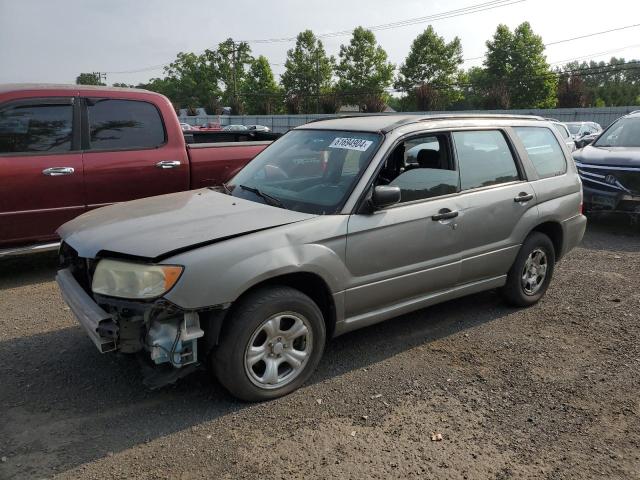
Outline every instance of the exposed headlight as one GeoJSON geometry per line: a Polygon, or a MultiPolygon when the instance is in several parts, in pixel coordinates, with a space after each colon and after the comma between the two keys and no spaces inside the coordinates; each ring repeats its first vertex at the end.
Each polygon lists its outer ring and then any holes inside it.
{"type": "Polygon", "coordinates": [[[171,289],[178,280],[184,268],[182,266],[142,264],[108,259],[104,259],[99,262],[93,275],[92,290],[95,293],[115,297],[131,299],[147,299],[159,297],[171,289]]]}

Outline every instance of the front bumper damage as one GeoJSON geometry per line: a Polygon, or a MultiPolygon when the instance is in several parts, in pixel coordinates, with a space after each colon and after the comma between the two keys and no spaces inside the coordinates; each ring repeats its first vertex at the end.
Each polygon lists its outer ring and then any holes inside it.
{"type": "Polygon", "coordinates": [[[640,215],[640,167],[623,167],[596,165],[579,162],[575,162],[583,184],[584,202],[592,212],[596,211],[629,214],[635,217],[640,215]]]}
{"type": "Polygon", "coordinates": [[[224,310],[212,308],[201,311],[185,311],[163,299],[148,302],[124,300],[95,295],[85,289],[76,277],[82,278],[81,272],[74,272],[73,265],[59,270],[56,279],[65,301],[100,353],[115,352],[138,354],[143,361],[144,383],[151,388],[157,388],[173,382],[200,367],[217,341],[224,310]]]}

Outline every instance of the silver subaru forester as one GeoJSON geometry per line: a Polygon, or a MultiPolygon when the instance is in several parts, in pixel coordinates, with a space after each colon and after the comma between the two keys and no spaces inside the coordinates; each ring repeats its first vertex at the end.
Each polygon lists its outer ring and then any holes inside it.
{"type": "Polygon", "coordinates": [[[296,128],[272,144],[223,186],[150,198],[114,205],[89,212],[61,227],[61,266],[56,278],[66,301],[100,352],[140,353],[153,368],[144,383],[158,388],[208,364],[227,390],[241,399],[254,401],[279,397],[300,387],[316,368],[328,338],[440,302],[489,289],[499,289],[508,303],[521,307],[535,304],[545,293],[558,260],[581,241],[585,228],[581,183],[567,148],[552,125],[542,118],[526,116],[471,115],[377,115],[322,120],[296,128]]]}

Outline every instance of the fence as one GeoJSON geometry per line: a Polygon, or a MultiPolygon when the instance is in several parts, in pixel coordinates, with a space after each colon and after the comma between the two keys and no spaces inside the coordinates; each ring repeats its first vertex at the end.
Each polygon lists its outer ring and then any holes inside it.
{"type": "MultiPolygon", "coordinates": [[[[576,121],[591,121],[596,122],[605,127],[620,117],[635,110],[640,110],[640,106],[626,106],[622,107],[574,108],[503,110],[473,110],[461,112],[448,111],[444,112],[402,112],[406,115],[411,114],[419,115],[432,114],[471,113],[493,113],[537,115],[556,119],[563,122],[576,121]]],[[[203,125],[209,123],[219,123],[224,126],[233,124],[250,125],[263,125],[269,127],[273,132],[284,133],[292,128],[296,127],[317,119],[333,117],[335,115],[325,114],[281,115],[234,115],[230,116],[204,115],[203,109],[199,109],[198,115],[194,116],[180,115],[180,121],[194,125],[203,125]]],[[[351,113],[343,113],[348,116],[351,113]]]]}

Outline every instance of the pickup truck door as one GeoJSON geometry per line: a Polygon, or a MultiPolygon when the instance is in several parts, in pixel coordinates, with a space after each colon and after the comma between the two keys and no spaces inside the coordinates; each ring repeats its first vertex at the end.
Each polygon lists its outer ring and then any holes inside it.
{"type": "Polygon", "coordinates": [[[82,155],[80,151],[79,110],[73,97],[37,98],[10,101],[0,107],[0,245],[8,246],[49,241],[56,239],[55,230],[61,225],[85,211],[82,155]]]}
{"type": "Polygon", "coordinates": [[[169,125],[164,121],[160,110],[152,103],[138,100],[107,98],[88,98],[84,100],[83,117],[83,158],[88,209],[113,203],[186,190],[190,187],[188,159],[183,137],[177,123],[169,125]]]}

